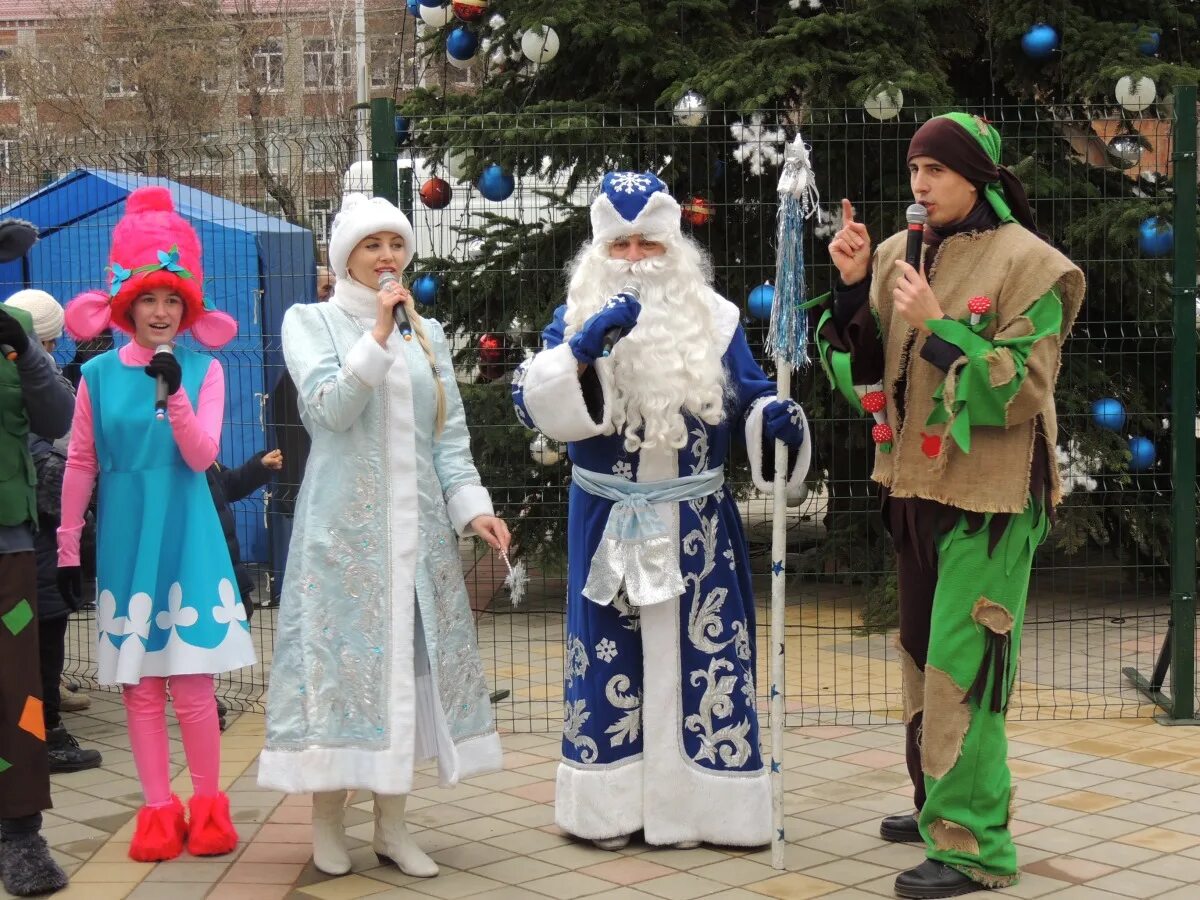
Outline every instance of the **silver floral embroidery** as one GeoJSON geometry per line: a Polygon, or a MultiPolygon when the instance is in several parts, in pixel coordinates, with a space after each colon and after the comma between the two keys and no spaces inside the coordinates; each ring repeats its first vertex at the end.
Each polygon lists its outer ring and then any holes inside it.
{"type": "Polygon", "coordinates": [[[756,691],[753,671],[747,670],[743,674],[743,682],[741,687],[747,706],[753,709],[756,702],[756,691]]]}
{"type": "Polygon", "coordinates": [[[598,747],[595,741],[590,737],[580,734],[582,727],[591,716],[591,712],[586,709],[586,700],[579,699],[574,701],[568,700],[565,705],[564,723],[563,730],[565,739],[574,747],[580,750],[580,759],[586,763],[594,762],[598,757],[598,747]]]}
{"type": "Polygon", "coordinates": [[[640,631],[640,610],[630,604],[625,588],[623,584],[614,597],[612,606],[618,613],[622,628],[634,632],[640,631]]]}
{"type": "Polygon", "coordinates": [[[737,675],[721,675],[721,671],[731,671],[735,668],[730,661],[718,658],[710,659],[708,670],[694,670],[688,679],[694,688],[704,682],[704,692],[697,712],[686,717],[684,724],[687,729],[699,736],[700,745],[693,757],[694,761],[704,761],[715,764],[719,761],[727,768],[738,768],[744,765],[751,755],[751,747],[746,738],[751,726],[750,720],[744,717],[740,723],[717,727],[714,720],[729,718],[734,714],[732,692],[738,680],[737,675]]]}
{"type": "Polygon", "coordinates": [[[582,642],[577,636],[568,634],[565,661],[565,679],[568,686],[576,677],[583,678],[589,665],[589,661],[586,648],[582,642]]]}
{"type": "Polygon", "coordinates": [[[611,705],[618,709],[626,710],[625,714],[616,722],[604,731],[611,736],[610,747],[616,747],[627,742],[633,743],[640,735],[642,698],[640,690],[637,694],[628,694],[631,683],[627,676],[619,674],[609,680],[605,689],[605,697],[611,705]]]}

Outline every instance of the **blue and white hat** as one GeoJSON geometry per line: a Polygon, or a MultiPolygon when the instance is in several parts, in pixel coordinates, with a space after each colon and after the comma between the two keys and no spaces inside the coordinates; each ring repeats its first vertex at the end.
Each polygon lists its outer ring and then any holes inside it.
{"type": "Polygon", "coordinates": [[[666,184],[651,172],[611,172],[604,175],[599,194],[592,203],[590,212],[593,240],[600,242],[610,242],[618,238],[634,234],[662,237],[680,233],[681,210],[676,200],[668,193],[666,184]]]}

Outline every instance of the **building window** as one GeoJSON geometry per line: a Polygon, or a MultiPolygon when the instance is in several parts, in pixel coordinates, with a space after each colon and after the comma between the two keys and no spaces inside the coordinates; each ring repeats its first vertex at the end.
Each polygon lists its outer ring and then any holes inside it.
{"type": "Polygon", "coordinates": [[[352,57],[348,48],[339,46],[340,42],[332,39],[319,38],[304,40],[304,87],[311,89],[340,88],[352,82],[352,57]]]}
{"type": "Polygon", "coordinates": [[[14,139],[0,138],[0,171],[7,173],[15,172],[17,168],[17,141],[14,139]]]}
{"type": "MultiPolygon", "coordinates": [[[[283,51],[280,42],[272,40],[258,45],[251,51],[250,64],[256,87],[269,91],[283,90],[284,80],[283,51]]],[[[249,88],[244,73],[239,82],[242,89],[249,88]]]]}
{"type": "Polygon", "coordinates": [[[308,202],[308,225],[318,243],[323,246],[328,244],[331,223],[335,213],[333,201],[329,199],[313,199],[308,202]]]}
{"type": "Polygon", "coordinates": [[[0,99],[11,99],[15,97],[15,87],[10,76],[9,67],[11,63],[11,52],[5,49],[0,49],[0,99]]]}
{"type": "Polygon", "coordinates": [[[413,76],[413,50],[411,46],[406,47],[401,39],[395,36],[372,39],[370,46],[370,82],[373,89],[385,90],[397,86],[401,88],[416,86],[413,76]]]}
{"type": "Polygon", "coordinates": [[[126,57],[113,57],[108,60],[108,71],[105,88],[106,94],[111,97],[131,96],[137,92],[133,71],[137,62],[126,57]]]}

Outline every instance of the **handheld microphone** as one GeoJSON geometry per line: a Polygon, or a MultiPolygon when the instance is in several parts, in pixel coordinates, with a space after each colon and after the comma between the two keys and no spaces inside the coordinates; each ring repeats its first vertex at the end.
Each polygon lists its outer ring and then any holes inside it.
{"type": "Polygon", "coordinates": [[[914,203],[906,209],[907,235],[905,261],[920,272],[923,240],[925,226],[928,214],[927,210],[922,204],[914,203]]]}
{"type": "MultiPolygon", "coordinates": [[[[166,412],[168,399],[168,386],[165,378],[161,375],[156,375],[155,405],[155,416],[157,420],[164,420],[166,412]]],[[[173,347],[169,344],[158,345],[154,352],[155,356],[164,353],[173,356],[173,347]]]]}
{"type": "MultiPolygon", "coordinates": [[[[613,347],[622,335],[622,328],[618,327],[614,327],[605,332],[602,347],[602,356],[605,357],[609,356],[613,347]]],[[[617,296],[623,295],[635,301],[640,301],[640,291],[638,286],[634,284],[628,284],[619,291],[617,296]]]]}
{"type": "MultiPolygon", "coordinates": [[[[412,330],[405,306],[402,301],[393,307],[394,319],[398,330],[405,341],[412,341],[412,330]]],[[[399,280],[393,272],[388,271],[381,274],[379,281],[380,290],[384,289],[392,283],[400,284],[399,280]]]]}
{"type": "Polygon", "coordinates": [[[18,359],[19,355],[15,348],[7,344],[0,344],[0,354],[9,361],[14,362],[18,359]]]}

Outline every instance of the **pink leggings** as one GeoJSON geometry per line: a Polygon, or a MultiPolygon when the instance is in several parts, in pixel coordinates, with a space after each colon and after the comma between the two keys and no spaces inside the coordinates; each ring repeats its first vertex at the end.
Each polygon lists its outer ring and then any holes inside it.
{"type": "MultiPolygon", "coordinates": [[[[170,755],[165,713],[168,679],[163,677],[143,677],[138,684],[125,686],[123,693],[132,752],[147,806],[165,806],[171,802],[170,755]]],[[[219,792],[220,734],[212,674],[170,676],[169,686],[180,729],[195,796],[213,795],[219,792]]]]}

